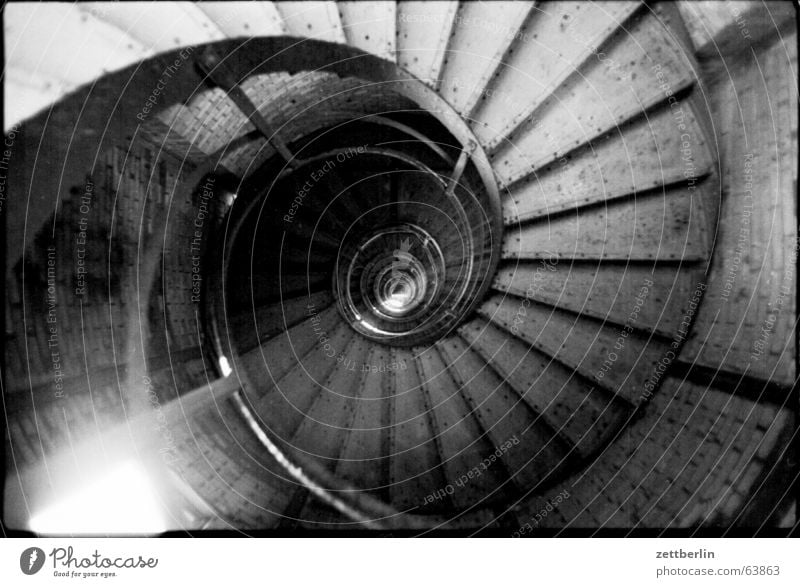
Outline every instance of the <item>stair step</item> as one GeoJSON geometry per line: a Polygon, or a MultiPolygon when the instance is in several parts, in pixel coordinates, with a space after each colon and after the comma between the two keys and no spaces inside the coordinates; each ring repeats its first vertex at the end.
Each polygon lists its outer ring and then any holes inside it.
{"type": "Polygon", "coordinates": [[[459,3],[451,0],[436,2],[414,0],[397,2],[397,38],[396,43],[397,63],[403,68],[432,87],[439,78],[447,44],[459,3]]]}
{"type": "Polygon", "coordinates": [[[375,0],[370,2],[350,1],[342,1],[337,3],[345,36],[349,45],[391,61],[395,61],[396,21],[396,1],[375,0]]]}
{"type": "Polygon", "coordinates": [[[368,357],[369,342],[361,337],[353,336],[345,348],[334,358],[324,357],[335,364],[324,384],[319,386],[319,390],[311,406],[303,412],[304,416],[292,438],[292,443],[295,448],[321,460],[322,464],[330,470],[334,469],[349,433],[362,389],[364,374],[360,368],[368,357]]]}
{"type": "Polygon", "coordinates": [[[649,115],[625,124],[561,160],[543,167],[512,186],[510,192],[503,202],[504,222],[508,224],[535,219],[570,209],[672,184],[693,185],[712,170],[713,161],[699,125],[690,106],[680,105],[676,108],[666,105],[649,115]]]}
{"type": "Polygon", "coordinates": [[[450,498],[455,507],[462,510],[485,500],[491,501],[508,496],[507,492],[493,492],[507,478],[504,473],[491,467],[470,481],[459,486],[457,482],[462,476],[478,470],[482,461],[495,451],[489,439],[481,438],[480,425],[459,392],[458,386],[451,376],[446,365],[435,348],[418,348],[417,362],[421,376],[421,382],[436,428],[436,439],[448,484],[454,486],[450,498]]]}
{"type": "Polygon", "coordinates": [[[267,247],[263,254],[254,253],[252,263],[255,267],[259,267],[268,272],[276,279],[280,276],[302,275],[308,272],[309,276],[327,274],[333,260],[333,251],[329,250],[322,252],[319,247],[307,244],[299,246],[296,241],[285,238],[282,242],[276,243],[276,247],[267,247]],[[312,246],[314,250],[309,250],[312,246]]]}
{"type": "Polygon", "coordinates": [[[563,438],[536,421],[538,414],[530,409],[529,405],[500,377],[488,361],[469,347],[460,336],[452,336],[436,343],[460,387],[461,393],[493,444],[496,461],[490,456],[490,467],[496,462],[501,464],[519,494],[523,494],[541,482],[552,481],[555,474],[566,463],[570,447],[565,444],[563,438]]]}
{"type": "Polygon", "coordinates": [[[225,331],[235,337],[233,341],[238,352],[247,352],[255,348],[260,342],[262,343],[305,320],[309,314],[310,308],[314,308],[317,312],[322,311],[333,303],[332,295],[327,290],[310,295],[287,299],[277,303],[256,307],[251,312],[246,312],[230,317],[224,325],[225,331]]]}
{"type": "Polygon", "coordinates": [[[4,32],[7,43],[7,81],[22,91],[8,105],[23,116],[11,119],[17,122],[54,103],[62,96],[110,71],[115,71],[154,55],[153,49],[130,31],[130,22],[124,27],[106,17],[110,8],[99,2],[91,7],[84,3],[47,5],[9,6],[5,14],[4,32]],[[30,27],[35,22],[37,34],[30,34],[30,27]],[[46,36],[48,43],[40,42],[46,36]]]}
{"type": "Polygon", "coordinates": [[[497,70],[492,83],[473,112],[472,128],[481,143],[487,150],[493,150],[504,144],[505,138],[535,110],[553,90],[563,83],[583,62],[595,59],[594,54],[631,14],[641,7],[641,2],[613,1],[598,3],[588,3],[568,1],[545,2],[534,8],[523,33],[518,36],[509,53],[504,58],[505,66],[497,70]]]}
{"type": "Polygon", "coordinates": [[[391,350],[392,363],[399,365],[389,380],[393,395],[393,418],[391,434],[390,492],[392,505],[401,510],[420,508],[424,510],[443,509],[443,502],[426,503],[426,497],[445,487],[447,483],[440,462],[435,438],[436,432],[424,399],[420,376],[413,351],[403,348],[395,348],[391,350]]]}
{"type": "Polygon", "coordinates": [[[232,6],[217,2],[208,2],[197,5],[228,38],[285,35],[287,30],[274,2],[261,2],[257,3],[239,2],[232,6]]]}
{"type": "Polygon", "coordinates": [[[593,387],[591,383],[567,367],[483,318],[477,318],[461,326],[459,332],[475,351],[481,355],[519,395],[539,417],[544,420],[549,428],[568,441],[570,446],[582,457],[586,457],[596,450],[629,412],[621,405],[610,402],[609,395],[593,387]]]}
{"type": "Polygon", "coordinates": [[[390,460],[389,431],[392,425],[391,416],[393,399],[388,379],[394,376],[390,348],[379,345],[373,345],[364,362],[356,366],[362,374],[362,389],[356,405],[354,418],[343,449],[337,462],[336,474],[358,485],[361,489],[377,492],[378,496],[388,500],[388,485],[390,460]]]}
{"type": "Polygon", "coordinates": [[[619,29],[602,48],[603,59],[591,58],[550,95],[523,124],[508,136],[509,142],[503,144],[492,156],[493,166],[502,184],[509,185],[521,177],[569,152],[595,138],[615,129],[621,124],[669,98],[668,90],[676,94],[694,83],[694,75],[679,43],[667,35],[656,15],[642,11],[642,16],[634,16],[624,29],[619,29]]]}
{"type": "Polygon", "coordinates": [[[159,53],[191,45],[197,45],[222,40],[225,36],[213,19],[196,4],[186,3],[164,3],[148,5],[148,9],[143,11],[141,5],[122,3],[111,5],[105,2],[89,2],[80,4],[86,11],[125,32],[147,48],[159,53]]]}
{"type": "MultiPolygon", "coordinates": [[[[308,411],[320,392],[320,386],[324,384],[337,365],[336,359],[327,356],[325,350],[320,347],[313,348],[298,362],[273,386],[269,380],[261,382],[262,387],[267,389],[266,393],[262,392],[263,397],[254,404],[258,414],[266,425],[280,438],[288,441],[307,416],[308,411]]],[[[344,350],[352,337],[354,331],[347,325],[341,322],[330,335],[330,346],[337,352],[344,350]]]]}
{"type": "Polygon", "coordinates": [[[309,248],[307,243],[311,243],[316,255],[324,254],[331,255],[339,248],[339,239],[328,234],[329,227],[317,222],[318,218],[309,207],[301,206],[290,222],[286,222],[282,216],[263,214],[259,220],[261,226],[278,234],[286,232],[286,239],[292,241],[302,241],[306,243],[305,249],[309,248]]]}
{"type": "Polygon", "coordinates": [[[346,40],[336,3],[332,1],[296,1],[283,1],[275,3],[287,30],[290,35],[339,43],[346,43],[346,40]]]}
{"type": "Polygon", "coordinates": [[[256,303],[266,303],[276,301],[288,297],[296,297],[301,295],[320,291],[329,285],[330,277],[329,272],[307,272],[300,270],[300,273],[279,275],[270,277],[254,272],[249,275],[250,280],[245,287],[251,288],[255,295],[256,303]]]}
{"type": "Polygon", "coordinates": [[[633,405],[641,404],[646,383],[654,373],[657,365],[670,349],[669,343],[652,338],[648,339],[634,332],[626,335],[624,330],[591,318],[573,315],[532,301],[526,308],[519,298],[497,294],[488,298],[479,309],[480,314],[533,346],[542,352],[554,358],[633,405]]]}
{"type": "Polygon", "coordinates": [[[457,111],[463,115],[468,113],[482,94],[489,77],[498,66],[509,44],[513,42],[533,3],[529,1],[499,1],[490,3],[480,2],[461,2],[459,8],[444,59],[440,82],[437,88],[441,96],[457,111]]]}
{"type": "Polygon", "coordinates": [[[638,195],[633,198],[611,202],[606,205],[583,208],[554,217],[530,223],[518,228],[508,228],[503,238],[502,259],[532,259],[545,258],[635,261],[644,260],[675,261],[706,261],[710,253],[708,228],[703,208],[703,200],[712,197],[710,190],[701,185],[696,192],[684,188],[674,187],[638,195]]]}
{"type": "Polygon", "coordinates": [[[273,383],[283,376],[296,365],[298,360],[312,349],[319,346],[322,353],[321,336],[328,336],[342,320],[335,307],[314,308],[315,316],[311,316],[281,332],[258,347],[234,358],[236,371],[243,370],[249,373],[258,373],[255,383],[257,393],[250,397],[259,397],[269,389],[273,383]]]}
{"type": "MultiPolygon", "coordinates": [[[[493,286],[498,291],[512,294],[521,298],[525,297],[577,313],[608,320],[620,326],[630,324],[631,328],[668,337],[675,336],[686,316],[691,316],[696,310],[699,294],[703,291],[697,288],[704,278],[703,268],[693,269],[685,266],[658,264],[606,264],[586,262],[563,264],[542,260],[537,262],[526,262],[500,265],[493,286]]],[[[688,326],[683,324],[684,337],[688,326]]]]}

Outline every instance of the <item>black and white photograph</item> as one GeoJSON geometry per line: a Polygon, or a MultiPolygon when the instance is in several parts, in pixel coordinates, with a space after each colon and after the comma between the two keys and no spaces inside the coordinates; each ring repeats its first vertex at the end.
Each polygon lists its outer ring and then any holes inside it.
{"type": "MultiPolygon", "coordinates": [[[[4,228],[5,291],[2,384],[4,466],[1,520],[10,586],[40,577],[161,584],[152,553],[178,543],[187,555],[215,540],[229,562],[237,557],[232,537],[251,537],[267,553],[273,540],[314,538],[305,565],[327,547],[369,537],[386,565],[398,566],[386,540],[437,537],[455,554],[473,540],[500,561],[508,538],[529,538],[522,552],[560,548],[569,567],[568,540],[581,538],[575,549],[646,547],[637,585],[685,581],[704,573],[712,584],[794,585],[800,575],[791,558],[769,559],[797,535],[800,461],[798,366],[798,94],[796,2],[760,0],[656,1],[280,1],[10,2],[3,5],[4,142],[0,164],[0,214],[4,228]],[[748,539],[752,560],[719,554],[726,538],[748,539]],[[644,539],[677,539],[668,549],[644,539]]],[[[584,576],[603,585],[622,558],[584,576]]],[[[437,541],[400,540],[427,550],[437,541]]]]}

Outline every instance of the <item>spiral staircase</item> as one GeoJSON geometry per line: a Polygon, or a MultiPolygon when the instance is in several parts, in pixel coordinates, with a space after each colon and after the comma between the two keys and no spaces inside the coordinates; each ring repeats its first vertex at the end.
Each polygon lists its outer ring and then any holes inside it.
{"type": "MultiPolygon", "coordinates": [[[[109,461],[105,440],[112,435],[154,470],[172,530],[515,531],[529,527],[658,528],[751,522],[756,483],[779,465],[793,419],[789,404],[735,392],[725,380],[686,375],[708,335],[693,328],[706,303],[719,243],[725,168],[720,162],[719,119],[715,120],[685,8],[668,2],[463,2],[87,3],[6,9],[7,80],[18,93],[10,112],[24,122],[5,131],[17,141],[7,180],[26,200],[8,198],[5,405],[10,416],[8,461],[21,480],[5,496],[29,514],[84,462],[109,461]],[[52,48],[24,51],[33,19],[50,36],[52,48]],[[55,351],[64,385],[53,392],[55,351]]],[[[775,372],[747,375],[773,392],[775,372]]]]}

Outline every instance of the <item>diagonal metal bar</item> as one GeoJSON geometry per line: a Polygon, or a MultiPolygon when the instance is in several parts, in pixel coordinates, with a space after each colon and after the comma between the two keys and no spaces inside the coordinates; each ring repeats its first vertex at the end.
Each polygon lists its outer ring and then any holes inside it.
{"type": "Polygon", "coordinates": [[[296,167],[298,163],[294,156],[277,132],[263,116],[239,83],[233,73],[218,54],[211,49],[207,49],[200,56],[197,63],[201,70],[218,86],[225,91],[237,107],[253,124],[260,133],[265,137],[267,141],[286,162],[289,167],[296,167]]]}
{"type": "Polygon", "coordinates": [[[475,147],[475,146],[472,142],[462,149],[462,150],[451,174],[448,180],[448,184],[445,193],[447,197],[452,197],[456,188],[466,168],[469,158],[475,147]]]}

